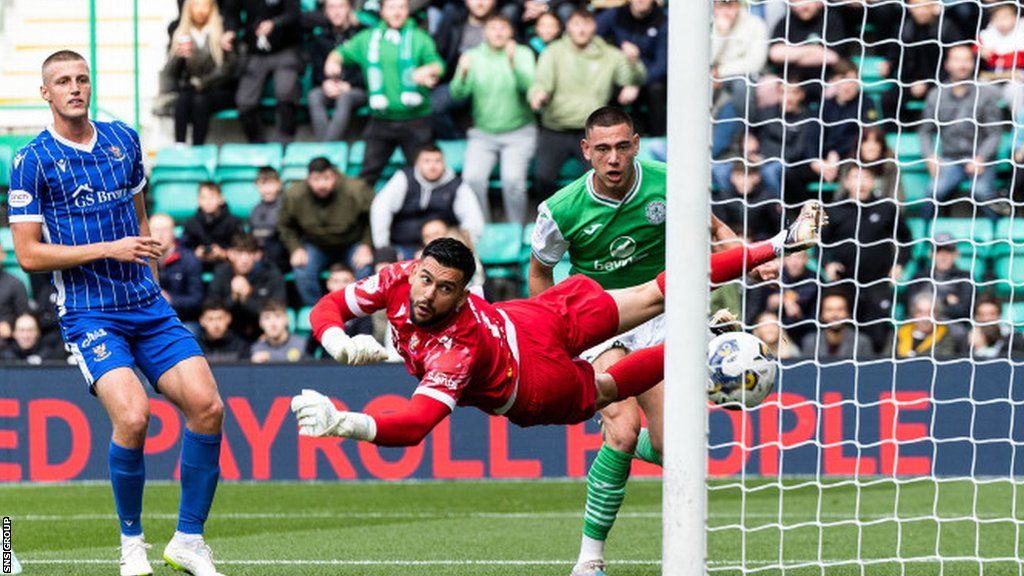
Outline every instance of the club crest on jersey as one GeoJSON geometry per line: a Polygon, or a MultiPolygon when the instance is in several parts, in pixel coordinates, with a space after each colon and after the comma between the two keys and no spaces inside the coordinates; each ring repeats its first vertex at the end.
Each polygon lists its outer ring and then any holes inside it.
{"type": "Polygon", "coordinates": [[[409,349],[411,350],[415,349],[418,345],[419,344],[419,340],[418,335],[414,334],[410,337],[409,344],[409,349]]]}
{"type": "Polygon", "coordinates": [[[645,214],[649,223],[653,225],[659,225],[664,223],[666,218],[666,207],[665,202],[658,200],[648,203],[645,209],[645,214]]]}
{"type": "Polygon", "coordinates": [[[624,259],[633,255],[636,250],[636,241],[632,238],[628,236],[621,236],[613,240],[609,247],[609,249],[611,256],[618,259],[624,259]]]}
{"type": "Polygon", "coordinates": [[[64,158],[56,160],[56,164],[59,169],[61,172],[65,172],[67,168],[67,162],[64,158]]]}
{"type": "Polygon", "coordinates": [[[98,362],[99,361],[103,361],[111,355],[110,351],[106,348],[106,343],[102,343],[93,347],[92,351],[94,355],[94,360],[98,362]]]}
{"type": "Polygon", "coordinates": [[[109,154],[114,158],[121,161],[124,157],[123,151],[117,145],[112,145],[108,147],[109,154]]]}

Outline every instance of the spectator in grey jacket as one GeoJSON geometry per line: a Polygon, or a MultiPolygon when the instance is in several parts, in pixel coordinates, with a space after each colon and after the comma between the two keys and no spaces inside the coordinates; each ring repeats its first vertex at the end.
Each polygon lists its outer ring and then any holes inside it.
{"type": "MultiPolygon", "coordinates": [[[[934,87],[927,95],[922,124],[919,129],[922,153],[928,161],[928,167],[933,179],[930,187],[936,204],[945,201],[966,180],[972,183],[972,197],[979,205],[982,214],[994,219],[999,215],[992,202],[997,197],[994,185],[996,165],[985,165],[992,162],[998,148],[1001,132],[997,123],[1001,118],[998,102],[1000,96],[997,90],[989,86],[980,86],[973,82],[976,56],[969,45],[958,45],[948,49],[944,68],[949,76],[947,85],[934,87]],[[938,148],[934,139],[938,131],[938,148]],[[936,151],[941,148],[941,157],[936,151]]],[[[924,208],[924,217],[929,218],[935,214],[935,206],[929,202],[924,208]]]]}
{"type": "Polygon", "coordinates": [[[263,260],[276,266],[281,270],[286,270],[289,264],[288,255],[279,237],[277,228],[278,218],[282,203],[281,198],[282,184],[279,173],[273,167],[266,166],[259,168],[256,179],[256,187],[261,199],[260,203],[253,208],[249,216],[249,223],[251,231],[263,253],[263,260]]]}
{"type": "MultiPolygon", "coordinates": [[[[22,281],[0,267],[0,339],[6,339],[11,337],[16,318],[22,314],[29,311],[29,300],[26,286],[22,281]]],[[[0,247],[0,265],[5,260],[6,255],[2,247],[0,247]]]]}
{"type": "Polygon", "coordinates": [[[437,146],[432,145],[421,149],[413,166],[407,166],[395,174],[375,197],[370,210],[371,230],[375,249],[393,246],[400,252],[401,256],[411,258],[420,245],[422,225],[429,220],[440,219],[451,225],[456,225],[466,231],[474,244],[484,228],[484,217],[475,193],[445,163],[443,154],[437,146]]]}
{"type": "Polygon", "coordinates": [[[831,292],[822,295],[819,314],[819,325],[816,330],[809,333],[803,338],[800,348],[806,357],[821,361],[856,360],[865,360],[873,357],[871,340],[856,328],[851,319],[849,299],[842,292],[831,292]]]}

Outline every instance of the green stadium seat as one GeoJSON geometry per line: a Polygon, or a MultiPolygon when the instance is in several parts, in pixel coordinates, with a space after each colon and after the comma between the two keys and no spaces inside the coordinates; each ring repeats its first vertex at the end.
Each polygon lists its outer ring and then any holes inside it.
{"type": "Polygon", "coordinates": [[[252,210],[260,201],[260,197],[254,181],[230,181],[221,183],[222,194],[229,209],[232,214],[240,218],[247,220],[252,210]]]}
{"type": "Polygon", "coordinates": [[[217,156],[217,146],[212,145],[188,146],[173,145],[165,147],[158,151],[155,164],[151,172],[150,180],[156,182],[173,180],[178,181],[197,181],[212,180],[216,174],[217,156]]]}
{"type": "Polygon", "coordinates": [[[282,166],[283,148],[279,143],[267,143],[265,144],[225,144],[221,146],[216,173],[217,178],[220,182],[245,180],[254,181],[259,168],[263,166],[270,166],[280,171],[282,166]]]}
{"type": "Polygon", "coordinates": [[[523,230],[522,225],[515,223],[491,223],[486,225],[485,229],[478,242],[476,248],[481,261],[486,266],[509,266],[518,264],[520,259],[523,230]]]}
{"type": "Polygon", "coordinates": [[[882,65],[885,61],[885,58],[880,56],[867,56],[862,58],[858,56],[854,56],[851,60],[853,64],[859,67],[859,74],[862,80],[868,82],[880,80],[884,78],[880,71],[882,65]]]}
{"type": "Polygon", "coordinates": [[[1024,294],[1024,254],[1013,254],[996,259],[992,270],[994,279],[998,282],[995,285],[997,295],[1004,297],[1008,297],[1012,294],[1024,294]]]}
{"type": "Polygon", "coordinates": [[[309,162],[316,157],[325,157],[333,163],[340,172],[346,172],[348,161],[348,144],[344,142],[297,142],[289,145],[285,150],[283,162],[282,180],[286,182],[302,180],[306,178],[309,162]]]}
{"type": "MultiPolygon", "coordinates": [[[[13,238],[11,229],[8,227],[0,228],[0,249],[1,249],[9,253],[13,253],[13,238]]],[[[12,256],[8,261],[13,260],[12,256]]]]}
{"type": "Polygon", "coordinates": [[[995,228],[994,237],[995,242],[990,252],[992,257],[996,258],[1014,253],[1024,253],[1024,218],[1002,218],[998,222],[995,228]]]}
{"type": "Polygon", "coordinates": [[[13,157],[13,151],[6,145],[0,145],[0,188],[7,188],[10,184],[10,174],[13,157]]]}
{"type": "Polygon", "coordinates": [[[556,265],[553,271],[554,281],[556,284],[566,279],[570,275],[571,269],[571,264],[567,256],[566,256],[556,265]]]}
{"type": "Polygon", "coordinates": [[[920,201],[924,199],[930,198],[931,177],[927,172],[901,171],[901,182],[903,186],[905,201],[919,207],[923,207],[926,203],[920,201]]]}
{"type": "Polygon", "coordinates": [[[456,174],[461,174],[463,170],[467,143],[466,140],[440,140],[436,143],[442,151],[447,166],[451,167],[456,174]]]}
{"type": "Polygon", "coordinates": [[[558,178],[560,186],[563,186],[575,180],[584,174],[588,168],[582,164],[575,158],[569,158],[561,167],[558,178]]]}
{"type": "Polygon", "coordinates": [[[152,190],[154,204],[153,213],[166,213],[179,222],[195,214],[197,206],[198,182],[189,182],[168,181],[154,183],[152,190]]]}
{"type": "Polygon", "coordinates": [[[297,315],[294,326],[295,332],[304,335],[312,334],[312,327],[310,321],[310,313],[312,309],[311,305],[297,310],[297,315]]]}
{"type": "Polygon", "coordinates": [[[1016,326],[1018,330],[1024,325],[1024,302],[1014,302],[1004,306],[1004,319],[1010,322],[1016,326]]]}
{"type": "Polygon", "coordinates": [[[886,139],[887,145],[893,153],[901,165],[904,172],[908,170],[927,172],[927,167],[923,160],[919,136],[915,131],[907,131],[900,134],[887,134],[886,139]]]}
{"type": "Polygon", "coordinates": [[[966,270],[971,270],[971,257],[977,252],[979,260],[986,258],[993,238],[992,222],[984,218],[937,218],[932,228],[930,237],[934,240],[936,236],[942,233],[950,234],[957,243],[960,253],[959,265],[966,270]]]}

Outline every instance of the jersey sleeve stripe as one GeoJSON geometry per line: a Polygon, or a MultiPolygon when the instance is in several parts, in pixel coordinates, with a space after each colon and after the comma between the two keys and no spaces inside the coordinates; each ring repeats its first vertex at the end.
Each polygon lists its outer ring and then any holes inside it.
{"type": "Polygon", "coordinates": [[[356,287],[356,283],[352,283],[345,287],[345,300],[350,312],[356,317],[365,317],[369,314],[363,310],[359,305],[357,296],[355,292],[356,287]]]}
{"type": "Polygon", "coordinates": [[[135,195],[142,191],[145,187],[147,183],[147,178],[143,177],[143,178],[138,185],[131,189],[131,195],[135,195]]]}
{"type": "Polygon", "coordinates": [[[454,410],[456,403],[455,399],[439,390],[425,386],[420,386],[415,390],[414,395],[421,394],[436,400],[446,405],[450,410],[454,410]]]}
{"type": "Polygon", "coordinates": [[[22,215],[10,215],[8,219],[10,223],[29,222],[43,223],[44,217],[40,214],[26,214],[22,215]]]}

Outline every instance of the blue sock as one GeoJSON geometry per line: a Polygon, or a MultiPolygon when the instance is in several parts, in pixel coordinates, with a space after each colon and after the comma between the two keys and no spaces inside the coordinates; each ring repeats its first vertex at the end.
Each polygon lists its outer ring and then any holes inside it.
{"type": "Polygon", "coordinates": [[[141,516],[143,496],[145,481],[145,467],[142,448],[130,449],[119,446],[112,439],[109,444],[108,459],[108,464],[117,512],[120,522],[121,534],[128,536],[137,536],[142,534],[141,516]]]}
{"type": "Polygon", "coordinates": [[[181,498],[177,531],[187,534],[201,534],[211,506],[220,474],[219,459],[222,434],[209,435],[192,432],[186,428],[182,442],[180,478],[181,486],[181,498]]]}

